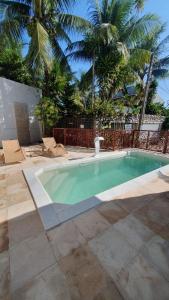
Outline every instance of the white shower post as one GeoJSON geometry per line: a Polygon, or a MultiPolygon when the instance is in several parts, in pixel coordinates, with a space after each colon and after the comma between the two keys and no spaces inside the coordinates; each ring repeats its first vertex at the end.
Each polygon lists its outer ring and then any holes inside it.
{"type": "Polygon", "coordinates": [[[96,136],[95,140],[94,138],[95,148],[95,156],[98,156],[100,151],[100,141],[103,141],[105,139],[102,137],[96,136]]]}

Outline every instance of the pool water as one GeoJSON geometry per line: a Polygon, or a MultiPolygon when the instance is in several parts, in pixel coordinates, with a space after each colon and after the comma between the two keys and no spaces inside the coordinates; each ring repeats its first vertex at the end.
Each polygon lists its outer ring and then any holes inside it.
{"type": "Polygon", "coordinates": [[[53,202],[58,203],[73,205],[93,196],[132,179],[154,170],[166,165],[169,163],[168,159],[152,155],[152,156],[137,152],[131,152],[125,156],[118,158],[109,158],[91,161],[86,163],[81,163],[53,170],[46,171],[39,176],[40,181],[53,202]]]}

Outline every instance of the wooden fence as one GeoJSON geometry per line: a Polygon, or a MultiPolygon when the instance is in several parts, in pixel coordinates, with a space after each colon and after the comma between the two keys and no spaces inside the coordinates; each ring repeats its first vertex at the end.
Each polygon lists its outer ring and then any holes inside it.
{"type": "Polygon", "coordinates": [[[61,143],[67,146],[77,146],[90,148],[94,148],[94,139],[97,133],[105,139],[101,144],[102,149],[116,150],[126,148],[138,148],[143,149],[165,153],[169,153],[169,131],[158,131],[160,132],[152,131],[139,131],[135,130],[131,131],[115,131],[111,129],[101,130],[90,129],[68,128],[53,128],[53,135],[55,138],[57,143],[61,143]]]}

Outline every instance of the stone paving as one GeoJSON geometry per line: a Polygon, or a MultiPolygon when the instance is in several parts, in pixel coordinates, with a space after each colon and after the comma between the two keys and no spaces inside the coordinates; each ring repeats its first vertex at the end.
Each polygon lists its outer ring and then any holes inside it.
{"type": "MultiPolygon", "coordinates": [[[[22,168],[63,160],[68,158],[49,159],[43,156],[29,157],[24,163],[0,168],[0,299],[7,300],[122,300],[169,300],[169,178],[157,178],[133,191],[95,208],[49,231],[45,232],[26,183],[22,173],[22,168]]],[[[73,159],[92,154],[71,151],[68,157],[73,159]]]]}

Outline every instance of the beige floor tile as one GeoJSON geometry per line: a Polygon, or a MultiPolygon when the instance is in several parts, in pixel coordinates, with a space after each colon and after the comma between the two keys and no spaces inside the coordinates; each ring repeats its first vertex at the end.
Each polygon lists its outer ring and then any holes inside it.
{"type": "Polygon", "coordinates": [[[118,206],[119,205],[123,208],[129,212],[132,212],[150,203],[153,199],[153,197],[151,193],[146,191],[148,190],[146,189],[140,189],[140,188],[128,193],[127,193],[120,197],[119,198],[117,201],[118,206]]]}
{"type": "Polygon", "coordinates": [[[20,171],[18,172],[14,172],[11,174],[9,173],[6,177],[7,184],[8,186],[12,186],[17,184],[21,184],[19,185],[24,188],[28,186],[27,185],[22,172],[20,171]]]}
{"type": "Polygon", "coordinates": [[[0,174],[0,180],[5,180],[6,178],[6,174],[0,174]]]}
{"type": "Polygon", "coordinates": [[[9,246],[8,231],[8,223],[7,221],[0,224],[0,253],[2,253],[4,251],[8,250],[9,246]]]}
{"type": "Polygon", "coordinates": [[[0,198],[0,209],[2,209],[7,208],[8,204],[8,198],[5,194],[4,196],[0,198]]]}
{"type": "Polygon", "coordinates": [[[158,236],[159,235],[164,239],[169,240],[169,224],[167,224],[162,227],[161,228],[158,232],[158,236]]]}
{"type": "Polygon", "coordinates": [[[121,219],[125,218],[128,214],[128,212],[117,204],[116,203],[118,203],[118,201],[115,203],[114,199],[113,201],[111,201],[98,207],[97,209],[102,216],[110,223],[113,224],[117,222],[121,219]]]}
{"type": "Polygon", "coordinates": [[[10,285],[9,279],[10,281],[9,274],[9,256],[8,251],[4,251],[6,252],[0,253],[0,299],[5,300],[9,300],[10,298],[9,299],[10,288],[9,283],[10,285]]]}
{"type": "Polygon", "coordinates": [[[118,284],[119,287],[124,299],[136,300],[168,300],[169,292],[169,285],[167,281],[140,255],[136,257],[134,261],[124,269],[123,269],[119,275],[118,284]]]}
{"type": "Polygon", "coordinates": [[[79,229],[81,233],[84,237],[86,240],[91,239],[95,237],[99,234],[100,234],[107,229],[110,225],[110,223],[95,210],[92,210],[82,214],[74,219],[72,220],[79,229]]]}
{"type": "Polygon", "coordinates": [[[6,194],[6,187],[0,187],[0,199],[2,199],[6,194]]]}
{"type": "Polygon", "coordinates": [[[156,233],[158,233],[160,229],[161,231],[162,226],[163,226],[169,223],[169,200],[164,200],[163,197],[158,196],[158,199],[153,200],[151,203],[141,208],[135,212],[134,213],[135,217],[142,221],[145,225],[147,225],[150,229],[156,233]]]}
{"type": "Polygon", "coordinates": [[[112,226],[111,228],[106,231],[100,236],[94,239],[89,242],[89,246],[92,251],[96,255],[100,262],[107,271],[110,276],[115,280],[117,277],[117,275],[120,271],[123,268],[135,257],[137,253],[135,248],[131,245],[123,235],[112,226]]]}
{"type": "Polygon", "coordinates": [[[107,280],[107,284],[106,287],[101,290],[102,291],[98,293],[94,299],[95,300],[124,300],[124,299],[120,294],[117,288],[114,283],[114,282],[109,280],[108,282],[107,280]]]}
{"type": "Polygon", "coordinates": [[[150,261],[157,270],[158,271],[163,274],[163,275],[169,282],[169,241],[163,239],[159,236],[154,236],[145,247],[142,253],[146,259],[150,261]]]}
{"type": "Polygon", "coordinates": [[[97,259],[91,252],[88,247],[80,247],[67,256],[62,258],[59,263],[61,267],[61,269],[66,275],[67,280],[71,291],[73,291],[73,296],[76,292],[76,299],[83,300],[92,300],[96,298],[103,293],[106,289],[110,288],[112,292],[112,297],[114,293],[118,297],[112,299],[121,299],[120,295],[115,285],[100,265],[97,259]]]}
{"type": "Polygon", "coordinates": [[[63,274],[57,265],[52,265],[54,266],[50,267],[32,280],[21,289],[12,294],[12,300],[72,300],[69,295],[69,290],[66,283],[66,280],[63,274]]]}
{"type": "Polygon", "coordinates": [[[21,191],[25,191],[25,188],[27,188],[25,185],[24,187],[22,183],[18,182],[18,183],[11,185],[7,185],[6,190],[7,195],[12,195],[20,192],[21,191]]]}
{"type": "Polygon", "coordinates": [[[5,179],[0,179],[0,188],[5,188],[6,186],[6,179],[4,178],[5,179]]]}
{"type": "Polygon", "coordinates": [[[24,286],[25,284],[47,268],[55,263],[55,259],[52,251],[45,234],[41,233],[39,236],[33,239],[28,239],[11,248],[10,251],[10,256],[11,278],[11,282],[12,292],[24,286]]]}
{"type": "Polygon", "coordinates": [[[58,255],[64,256],[68,255],[72,250],[77,248],[81,245],[85,243],[85,239],[84,238],[80,232],[77,226],[71,221],[69,221],[54,229],[49,231],[47,234],[50,242],[54,251],[56,257],[60,256],[58,255]]]}
{"type": "Polygon", "coordinates": [[[10,220],[8,223],[9,233],[10,247],[11,247],[19,243],[28,238],[34,238],[44,231],[43,226],[41,222],[40,218],[37,212],[35,211],[15,219],[10,220]]]}
{"type": "Polygon", "coordinates": [[[29,188],[25,188],[15,193],[8,195],[7,199],[7,203],[8,207],[9,207],[16,204],[26,201],[32,201],[32,198],[30,193],[28,189],[29,188]]]}
{"type": "Polygon", "coordinates": [[[7,208],[3,208],[1,209],[0,210],[0,225],[7,221],[8,219],[8,213],[7,208]]]}
{"type": "Polygon", "coordinates": [[[36,210],[35,206],[33,202],[33,200],[28,200],[30,201],[26,201],[13,205],[9,207],[8,208],[8,220],[12,220],[20,217],[36,210]]]}
{"type": "Polygon", "coordinates": [[[149,182],[148,187],[149,190],[153,193],[162,193],[166,191],[167,192],[169,192],[169,181],[168,184],[165,180],[161,179],[158,176],[158,178],[153,180],[149,182]]]}
{"type": "Polygon", "coordinates": [[[136,218],[134,216],[130,215],[124,219],[121,220],[115,224],[114,225],[113,227],[117,230],[123,235],[125,236],[125,237],[131,245],[132,245],[138,250],[143,246],[144,246],[146,242],[147,242],[151,239],[154,234],[151,230],[136,218]]]}

